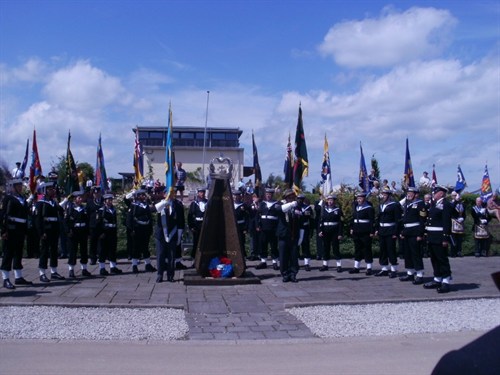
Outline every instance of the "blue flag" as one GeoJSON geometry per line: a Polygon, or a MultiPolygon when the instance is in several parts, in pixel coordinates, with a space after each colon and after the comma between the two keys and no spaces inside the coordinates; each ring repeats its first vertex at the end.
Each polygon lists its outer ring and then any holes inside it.
{"type": "Polygon", "coordinates": [[[485,168],[482,180],[481,191],[481,197],[483,201],[483,202],[487,202],[492,196],[493,195],[490,178],[489,176],[488,169],[487,165],[485,165],[485,168]]]}
{"type": "Polygon", "coordinates": [[[370,190],[369,185],[369,181],[366,166],[365,160],[362,147],[360,141],[360,151],[361,155],[360,160],[359,181],[359,185],[364,193],[369,193],[370,190]]]}
{"type": "Polygon", "coordinates": [[[457,174],[457,181],[454,189],[457,193],[461,193],[461,192],[467,185],[462,171],[460,165],[458,165],[457,174]]]}
{"type": "Polygon", "coordinates": [[[411,159],[410,155],[408,137],[406,140],[406,146],[405,165],[403,183],[406,188],[411,187],[415,187],[415,184],[413,171],[411,159]]]}
{"type": "Polygon", "coordinates": [[[166,153],[165,160],[166,186],[165,190],[166,194],[166,199],[171,199],[175,197],[174,187],[175,183],[174,178],[174,168],[173,149],[172,145],[173,131],[173,118],[172,114],[171,105],[169,107],[169,111],[168,126],[166,140],[166,153]]]}

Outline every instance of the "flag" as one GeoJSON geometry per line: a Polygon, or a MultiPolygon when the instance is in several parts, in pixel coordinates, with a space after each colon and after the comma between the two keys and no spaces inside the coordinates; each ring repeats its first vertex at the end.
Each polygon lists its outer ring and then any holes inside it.
{"type": "Polygon", "coordinates": [[[361,153],[360,160],[359,181],[359,185],[364,193],[369,193],[370,190],[369,185],[369,181],[366,166],[365,160],[361,143],[360,141],[360,155],[361,153]]]}
{"type": "Polygon", "coordinates": [[[292,148],[290,138],[290,132],[288,136],[288,141],[286,150],[284,166],[284,181],[287,187],[287,188],[291,188],[293,184],[293,159],[292,148]]]}
{"type": "Polygon", "coordinates": [[[329,147],[327,138],[325,133],[324,146],[324,152],[322,166],[321,176],[322,180],[321,185],[322,183],[323,196],[327,196],[331,192],[332,188],[332,182],[330,162],[329,151],[329,147]]]}
{"type": "Polygon", "coordinates": [[[30,174],[29,187],[32,194],[36,194],[37,182],[37,177],[42,175],[42,169],[39,156],[37,146],[36,135],[36,131],[34,128],[33,137],[32,150],[30,170],[30,174]]]}
{"type": "Polygon", "coordinates": [[[135,139],[134,152],[133,163],[135,176],[134,177],[134,188],[139,188],[143,177],[143,156],[142,147],[139,140],[139,131],[137,127],[135,130],[135,139]]]}
{"type": "Polygon", "coordinates": [[[78,173],[75,161],[73,157],[72,153],[70,149],[70,144],[71,136],[69,131],[68,136],[67,146],[66,165],[65,188],[65,195],[69,195],[73,192],[79,190],[78,177],[78,173]]]}
{"type": "Polygon", "coordinates": [[[94,186],[100,186],[103,192],[107,190],[107,176],[106,172],[103,152],[102,148],[101,137],[101,133],[99,136],[98,142],[95,173],[94,186]]]}
{"type": "Polygon", "coordinates": [[[258,157],[258,153],[254,138],[254,135],[252,131],[252,136],[253,158],[253,172],[255,177],[254,192],[258,195],[256,196],[260,196],[261,193],[260,188],[262,180],[262,175],[258,157]]]}
{"type": "Polygon", "coordinates": [[[301,190],[301,184],[304,177],[308,176],[308,160],[306,144],[302,116],[302,110],[299,104],[299,110],[297,126],[296,130],[295,143],[295,156],[293,172],[293,189],[297,195],[301,190]]]}
{"type": "Polygon", "coordinates": [[[457,181],[454,189],[457,193],[461,193],[461,192],[467,185],[462,171],[460,165],[458,165],[457,174],[457,181]]]}
{"type": "Polygon", "coordinates": [[[487,202],[492,196],[493,194],[487,166],[486,164],[482,180],[481,191],[481,197],[483,201],[483,202],[487,202]]]}
{"type": "Polygon", "coordinates": [[[27,168],[29,150],[29,137],[27,140],[25,154],[21,167],[22,174],[21,172],[21,174],[24,179],[25,174],[26,166],[27,168]]]}
{"type": "Polygon", "coordinates": [[[433,187],[438,184],[437,179],[437,178],[435,170],[435,166],[433,163],[433,169],[432,176],[431,187],[433,187]]]}
{"type": "Polygon", "coordinates": [[[172,142],[173,136],[173,117],[171,107],[169,104],[169,111],[168,126],[166,140],[166,151],[165,162],[166,184],[165,190],[166,194],[166,199],[173,199],[175,196],[174,186],[175,184],[174,163],[172,142]]]}
{"type": "Polygon", "coordinates": [[[403,181],[403,184],[405,188],[411,187],[415,187],[414,175],[413,172],[410,154],[408,138],[406,140],[406,146],[405,165],[403,181]]]}

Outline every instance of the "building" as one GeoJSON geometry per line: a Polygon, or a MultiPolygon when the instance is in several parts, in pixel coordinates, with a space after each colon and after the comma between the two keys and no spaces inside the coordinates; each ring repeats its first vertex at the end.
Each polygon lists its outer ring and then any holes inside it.
{"type": "MultiPolygon", "coordinates": [[[[242,131],[238,128],[188,127],[181,127],[175,126],[173,130],[172,144],[175,155],[175,160],[183,163],[183,168],[189,173],[199,171],[198,175],[206,180],[209,174],[209,167],[211,160],[222,155],[231,159],[233,163],[233,183],[244,177],[244,149],[240,146],[239,141],[242,131]]],[[[144,154],[144,175],[146,179],[152,169],[153,179],[165,183],[165,156],[167,127],[144,127],[138,126],[139,140],[142,146],[144,154]]]]}

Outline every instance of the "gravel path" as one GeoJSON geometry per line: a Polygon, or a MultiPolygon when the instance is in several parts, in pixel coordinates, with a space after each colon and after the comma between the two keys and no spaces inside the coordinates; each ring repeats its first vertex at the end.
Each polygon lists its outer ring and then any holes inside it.
{"type": "Polygon", "coordinates": [[[70,307],[36,306],[31,307],[19,306],[0,307],[0,339],[49,339],[72,340],[159,340],[163,341],[178,340],[184,338],[188,332],[188,327],[183,310],[167,308],[104,308],[70,307]]]}
{"type": "Polygon", "coordinates": [[[488,330],[500,325],[500,299],[476,299],[472,300],[455,300],[432,302],[394,303],[347,305],[317,306],[301,308],[293,308],[286,310],[302,322],[316,335],[323,338],[363,336],[376,336],[414,334],[419,333],[435,333],[454,332],[471,330],[488,330]]]}

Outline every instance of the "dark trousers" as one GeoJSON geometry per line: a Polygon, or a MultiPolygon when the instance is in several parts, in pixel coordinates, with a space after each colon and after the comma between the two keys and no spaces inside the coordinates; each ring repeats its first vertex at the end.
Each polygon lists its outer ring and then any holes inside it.
{"type": "Polygon", "coordinates": [[[167,271],[167,278],[173,278],[175,273],[175,258],[177,245],[177,241],[170,241],[168,244],[163,238],[158,240],[157,255],[157,274],[163,276],[164,272],[167,271]]]}
{"type": "Polygon", "coordinates": [[[448,256],[448,247],[443,247],[441,243],[428,243],[430,254],[431,262],[433,269],[435,277],[445,278],[451,276],[451,270],[449,261],[448,256]]]}
{"type": "Polygon", "coordinates": [[[322,240],[323,244],[323,253],[322,260],[330,260],[330,249],[333,254],[333,258],[336,260],[341,260],[340,249],[340,244],[338,238],[338,234],[334,232],[323,232],[322,240]]]}
{"type": "Polygon", "coordinates": [[[392,234],[386,236],[379,236],[380,253],[379,262],[381,266],[387,266],[389,261],[391,265],[397,265],[398,263],[397,259],[396,244],[397,238],[393,238],[392,234]]]}
{"type": "Polygon", "coordinates": [[[491,242],[491,237],[490,237],[486,239],[474,239],[475,247],[475,255],[478,256],[480,255],[487,256],[488,254],[491,242]]]}
{"type": "MultiPolygon", "coordinates": [[[[319,236],[318,234],[315,235],[316,243],[316,255],[317,259],[325,259],[324,254],[324,238],[319,236]]],[[[317,233],[319,232],[318,230],[317,233]]]]}
{"type": "Polygon", "coordinates": [[[451,249],[450,255],[452,256],[461,255],[462,251],[463,235],[461,234],[452,234],[451,236],[450,247],[451,245],[450,251],[451,249]]]}
{"type": "Polygon", "coordinates": [[[22,263],[23,246],[24,242],[25,234],[25,231],[8,231],[8,239],[4,240],[2,244],[3,252],[3,256],[1,265],[0,269],[4,271],[11,271],[12,269],[19,270],[23,268],[22,263]]]}
{"type": "Polygon", "coordinates": [[[296,276],[298,272],[299,268],[298,259],[298,246],[292,244],[292,238],[280,238],[278,242],[279,251],[280,267],[280,272],[283,277],[296,276]]]}
{"type": "Polygon", "coordinates": [[[271,250],[271,255],[272,259],[276,259],[279,257],[278,246],[278,241],[275,230],[262,230],[260,233],[260,251],[261,249],[260,257],[264,259],[268,257],[268,246],[271,250]]]}
{"type": "Polygon", "coordinates": [[[97,259],[97,255],[99,252],[99,233],[97,229],[95,228],[90,228],[90,229],[89,250],[88,255],[92,262],[95,262],[97,259]]]}
{"type": "Polygon", "coordinates": [[[47,269],[48,260],[50,257],[50,267],[58,267],[58,253],[59,231],[51,231],[47,233],[46,239],[41,238],[40,243],[40,248],[39,269],[47,269]]]}
{"type": "Polygon", "coordinates": [[[311,258],[310,245],[310,232],[309,228],[305,228],[304,231],[303,240],[300,246],[300,254],[305,258],[311,258]]]}
{"type": "MultiPolygon", "coordinates": [[[[417,236],[405,236],[404,239],[405,263],[405,269],[413,269],[419,271],[424,269],[423,260],[422,250],[421,245],[422,241],[417,241],[417,236]]],[[[430,250],[430,243],[429,248],[430,250]]]]}
{"type": "Polygon", "coordinates": [[[353,237],[355,251],[354,258],[356,261],[360,261],[364,259],[366,263],[373,263],[372,242],[372,237],[368,234],[354,234],[353,237]]]}
{"type": "Polygon", "coordinates": [[[100,237],[98,249],[99,249],[98,259],[100,263],[104,263],[108,259],[109,261],[116,262],[118,257],[116,255],[117,251],[117,233],[116,229],[109,229],[104,231],[100,237]]]}
{"type": "Polygon", "coordinates": [[[255,230],[254,230],[250,233],[250,256],[258,256],[261,254],[260,247],[260,232],[255,230]]]}
{"type": "Polygon", "coordinates": [[[142,255],[146,260],[146,258],[150,258],[149,243],[150,237],[151,235],[149,227],[146,228],[136,227],[134,231],[133,237],[133,241],[132,258],[136,259],[140,259],[142,255]]]}
{"type": "Polygon", "coordinates": [[[27,258],[38,258],[40,254],[40,239],[37,231],[36,228],[32,227],[28,229],[26,237],[26,248],[27,258]]]}
{"type": "Polygon", "coordinates": [[[88,237],[86,231],[82,231],[80,230],[74,229],[72,234],[68,235],[69,255],[68,264],[73,266],[76,265],[76,262],[78,250],[80,250],[80,256],[81,254],[80,263],[83,264],[88,264],[88,237]]]}

